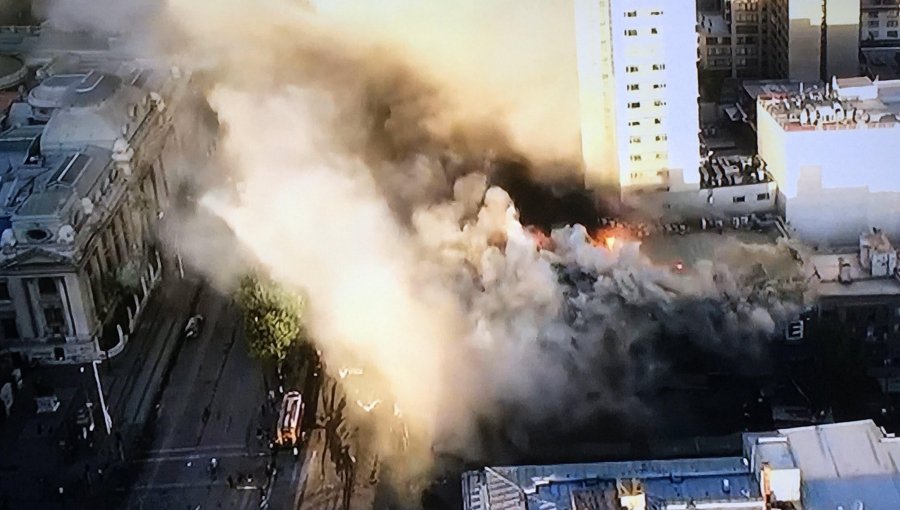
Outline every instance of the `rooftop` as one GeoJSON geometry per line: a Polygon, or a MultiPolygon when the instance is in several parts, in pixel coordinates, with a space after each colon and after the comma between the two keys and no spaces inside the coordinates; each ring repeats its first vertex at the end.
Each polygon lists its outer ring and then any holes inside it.
{"type": "Polygon", "coordinates": [[[804,509],[864,508],[868,510],[894,510],[900,508],[900,439],[886,433],[871,420],[778,430],[776,436],[787,440],[777,449],[768,448],[773,444],[754,444],[759,435],[745,434],[745,451],[750,452],[755,450],[761,462],[779,462],[783,460],[800,469],[802,480],[802,503],[804,509]],[[784,459],[784,451],[790,452],[790,459],[784,459]]]}
{"type": "Polygon", "coordinates": [[[698,32],[704,36],[708,35],[710,36],[731,37],[731,31],[728,23],[722,13],[712,12],[701,12],[698,16],[698,32]]]}
{"type": "Polygon", "coordinates": [[[900,128],[900,80],[882,81],[870,79],[866,77],[836,79],[824,87],[786,92],[774,92],[757,96],[760,104],[785,131],[804,131],[870,128],[900,128]]]}
{"type": "Polygon", "coordinates": [[[799,510],[843,509],[894,510],[900,509],[900,439],[888,434],[871,420],[784,429],[766,433],[747,433],[743,435],[744,457],[732,457],[538,466],[501,467],[465,472],[463,478],[464,508],[468,510],[506,509],[511,510],[621,510],[620,494],[634,494],[634,487],[645,494],[648,509],[672,507],[684,508],[692,502],[699,508],[717,509],[726,508],[767,508],[761,495],[763,480],[768,478],[775,503],[790,503],[799,510]]]}
{"type": "MultiPolygon", "coordinates": [[[[572,506],[573,495],[578,500],[595,502],[610,501],[617,503],[616,482],[621,480],[640,479],[648,501],[674,503],[691,501],[724,502],[761,500],[758,484],[754,482],[747,465],[741,457],[616,462],[546,466],[526,466],[489,468],[482,472],[467,472],[463,488],[475,492],[482,486],[487,485],[491,504],[498,505],[500,499],[516,500],[525,497],[523,509],[538,509],[575,510],[572,506]]],[[[596,506],[592,508],[619,510],[617,506],[596,506]]],[[[471,499],[471,493],[465,497],[471,499]]]]}
{"type": "Polygon", "coordinates": [[[822,88],[822,82],[804,82],[788,80],[748,80],[743,82],[742,88],[752,99],[756,100],[762,97],[780,97],[800,93],[801,87],[805,90],[813,90],[822,88]]]}
{"type": "Polygon", "coordinates": [[[857,297],[900,296],[900,277],[896,271],[897,252],[883,231],[860,235],[859,248],[841,250],[835,253],[817,253],[809,255],[804,266],[807,281],[814,283],[814,291],[820,297],[857,297]]]}

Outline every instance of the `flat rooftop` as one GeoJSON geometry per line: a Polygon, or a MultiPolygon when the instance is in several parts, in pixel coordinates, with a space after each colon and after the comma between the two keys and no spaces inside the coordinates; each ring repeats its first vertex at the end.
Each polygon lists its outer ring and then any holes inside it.
{"type": "Polygon", "coordinates": [[[786,93],[777,92],[757,96],[762,109],[766,112],[786,131],[838,130],[864,128],[900,128],[900,80],[874,81],[867,77],[837,79],[824,89],[818,88],[786,93]]]}
{"type": "Polygon", "coordinates": [[[861,266],[858,252],[847,252],[849,253],[817,254],[809,256],[804,268],[807,279],[813,282],[817,281],[816,290],[820,297],[867,297],[900,295],[900,281],[895,277],[872,277],[866,269],[861,266]],[[848,272],[851,282],[845,283],[839,281],[840,263],[848,265],[848,272]]]}
{"type": "MultiPolygon", "coordinates": [[[[497,467],[464,473],[463,487],[471,492],[463,496],[468,500],[477,499],[479,490],[487,484],[491,505],[497,505],[501,500],[518,501],[525,497],[524,506],[518,506],[527,510],[538,509],[575,510],[571,505],[573,498],[600,502],[614,500],[616,480],[640,479],[649,500],[673,503],[693,501],[718,502],[761,501],[758,484],[754,480],[747,463],[740,456],[715,458],[663,460],[534,466],[497,467]]],[[[609,510],[619,509],[616,505],[609,510]]]]}

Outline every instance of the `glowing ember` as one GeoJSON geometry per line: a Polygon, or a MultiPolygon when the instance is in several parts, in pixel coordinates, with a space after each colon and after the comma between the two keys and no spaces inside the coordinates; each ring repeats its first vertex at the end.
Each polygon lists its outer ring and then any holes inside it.
{"type": "Polygon", "coordinates": [[[610,236],[609,236],[604,239],[605,247],[606,245],[607,249],[612,250],[615,248],[617,241],[616,237],[610,236]]]}

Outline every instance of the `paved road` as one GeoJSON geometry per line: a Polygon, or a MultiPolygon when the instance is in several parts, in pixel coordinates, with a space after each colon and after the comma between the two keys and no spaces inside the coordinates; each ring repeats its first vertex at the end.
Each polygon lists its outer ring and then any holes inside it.
{"type": "MultiPolygon", "coordinates": [[[[229,298],[206,286],[201,292],[195,310],[206,317],[206,325],[201,336],[183,344],[160,401],[152,434],[152,444],[141,457],[131,460],[138,474],[129,491],[124,508],[168,509],[173,508],[257,508],[268,491],[266,471],[273,459],[268,451],[266,438],[257,439],[257,431],[269,432],[273,420],[272,411],[266,408],[266,389],[260,364],[248,355],[237,308],[229,298]],[[211,477],[208,469],[211,458],[216,458],[219,464],[216,475],[211,477]],[[241,481],[230,487],[228,477],[235,481],[240,473],[241,481]]],[[[276,484],[295,486],[301,471],[290,455],[278,456],[276,465],[284,475],[276,477],[276,484]]],[[[293,491],[280,489],[279,494],[293,495],[293,491]]]]}

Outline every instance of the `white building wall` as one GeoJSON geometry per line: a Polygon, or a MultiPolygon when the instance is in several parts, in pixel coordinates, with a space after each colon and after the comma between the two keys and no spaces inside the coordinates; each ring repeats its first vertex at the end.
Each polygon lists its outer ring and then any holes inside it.
{"type": "Polygon", "coordinates": [[[612,107],[613,93],[612,56],[609,23],[609,0],[575,0],[575,13],[580,110],[582,156],[585,169],[585,183],[588,188],[594,189],[618,184],[618,165],[614,135],[615,113],[612,107]]]}
{"type": "Polygon", "coordinates": [[[799,237],[814,242],[838,244],[854,242],[860,233],[875,227],[883,228],[892,238],[900,235],[900,165],[895,149],[900,143],[900,123],[892,127],[797,131],[785,131],[760,104],[757,109],[758,146],[760,156],[767,164],[786,199],[785,209],[786,219],[799,237]]]}
{"type": "Polygon", "coordinates": [[[665,0],[576,0],[576,9],[580,90],[582,107],[582,140],[587,185],[595,189],[598,184],[633,188],[666,189],[669,185],[669,170],[682,169],[690,182],[699,182],[699,139],[696,14],[693,3],[675,6],[665,0]]]}
{"type": "Polygon", "coordinates": [[[65,309],[71,323],[72,330],[71,335],[79,339],[87,339],[91,337],[91,318],[88,314],[88,310],[85,303],[81,286],[81,282],[77,274],[70,273],[62,276],[62,285],[65,285],[63,299],[65,309]]]}

